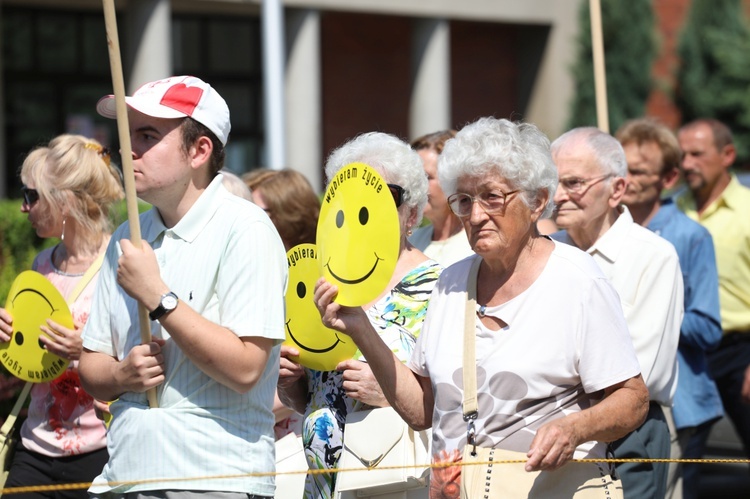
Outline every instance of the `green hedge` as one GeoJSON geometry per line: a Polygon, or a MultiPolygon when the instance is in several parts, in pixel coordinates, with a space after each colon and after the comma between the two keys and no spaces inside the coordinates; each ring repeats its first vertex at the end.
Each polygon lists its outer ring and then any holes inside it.
{"type": "MultiPolygon", "coordinates": [[[[22,271],[31,269],[34,258],[42,249],[55,245],[60,241],[56,239],[39,239],[28,220],[28,216],[20,211],[22,201],[16,200],[0,200],[0,305],[4,308],[8,293],[15,278],[22,271]]],[[[0,423],[10,411],[15,399],[23,385],[22,381],[12,376],[0,364],[0,423]]],[[[127,207],[123,200],[114,207],[112,215],[113,221],[115,227],[127,219],[127,207]]],[[[139,203],[139,211],[143,212],[151,206],[145,203],[139,203]]]]}

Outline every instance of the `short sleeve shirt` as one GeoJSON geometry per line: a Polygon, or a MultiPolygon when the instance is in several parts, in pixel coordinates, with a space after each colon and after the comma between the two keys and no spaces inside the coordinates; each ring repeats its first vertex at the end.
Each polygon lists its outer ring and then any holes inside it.
{"type": "MultiPolygon", "coordinates": [[[[527,453],[537,429],[548,421],[589,408],[600,400],[601,390],[638,375],[640,369],[616,292],[590,256],[573,247],[557,243],[543,271],[530,287],[506,303],[487,309],[487,313],[503,320],[508,326],[498,331],[489,330],[477,319],[475,328],[476,340],[478,418],[476,422],[477,445],[527,453]]],[[[463,384],[463,339],[467,278],[474,257],[459,262],[444,271],[432,295],[424,327],[408,365],[416,374],[430,379],[434,397],[433,426],[433,462],[459,461],[467,438],[467,427],[462,416],[463,384]]],[[[575,458],[600,458],[605,456],[605,443],[587,442],[576,448],[575,458]]]]}
{"type": "MultiPolygon", "coordinates": [[[[171,489],[230,491],[272,496],[274,491],[273,477],[247,476],[274,471],[274,419],[272,409],[278,373],[279,347],[274,347],[261,378],[249,392],[240,394],[219,383],[195,366],[157,322],[152,322],[152,335],[167,340],[162,350],[165,358],[166,381],[157,389],[159,408],[149,409],[145,393],[124,393],[111,407],[113,415],[108,441],[110,460],[90,490],[95,493],[171,489]],[[107,481],[124,483],[109,486],[107,481]]],[[[163,280],[180,299],[208,320],[226,327],[240,337],[253,336],[273,339],[279,344],[284,338],[284,292],[288,275],[284,247],[272,223],[259,207],[226,191],[218,175],[176,226],[168,230],[155,209],[140,216],[143,237],[154,249],[163,280]]],[[[121,253],[119,240],[130,236],[126,223],[116,231],[108,248],[90,318],[84,333],[84,348],[122,359],[140,342],[137,305],[116,283],[117,259],[121,253]]]]}

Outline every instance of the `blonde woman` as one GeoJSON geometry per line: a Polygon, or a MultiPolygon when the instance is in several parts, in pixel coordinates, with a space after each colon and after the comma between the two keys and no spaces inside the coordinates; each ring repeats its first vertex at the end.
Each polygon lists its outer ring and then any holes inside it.
{"type": "MultiPolygon", "coordinates": [[[[35,149],[25,159],[20,172],[23,196],[22,210],[40,238],[59,238],[60,243],[37,254],[32,268],[49,279],[67,301],[84,275],[104,251],[110,238],[109,209],[124,196],[119,171],[111,165],[109,151],[96,141],[81,135],[59,135],[46,146],[35,149]]],[[[12,487],[89,482],[98,474],[108,459],[104,423],[96,416],[94,399],[81,388],[77,367],[82,348],[81,331],[88,316],[96,280],[95,275],[70,305],[75,327],[69,329],[52,322],[42,328],[41,342],[48,351],[71,361],[67,370],[52,382],[34,384],[27,418],[21,428],[21,435],[5,487],[12,487]]],[[[0,308],[0,343],[11,340],[13,318],[7,310],[0,308]]],[[[86,489],[49,493],[47,497],[88,498],[86,489]]]]}

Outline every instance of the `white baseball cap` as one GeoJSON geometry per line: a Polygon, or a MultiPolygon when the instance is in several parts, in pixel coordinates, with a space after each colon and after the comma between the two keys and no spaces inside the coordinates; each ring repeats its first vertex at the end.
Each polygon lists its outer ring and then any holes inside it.
{"type": "MultiPolygon", "coordinates": [[[[148,116],[168,119],[190,117],[205,126],[215,134],[222,144],[226,145],[231,127],[229,110],[225,101],[211,86],[200,79],[192,76],[176,76],[144,84],[131,96],[126,96],[125,100],[128,106],[137,111],[148,116]]],[[[116,118],[116,106],[114,95],[108,95],[99,100],[96,107],[98,114],[108,118],[116,118]]]]}

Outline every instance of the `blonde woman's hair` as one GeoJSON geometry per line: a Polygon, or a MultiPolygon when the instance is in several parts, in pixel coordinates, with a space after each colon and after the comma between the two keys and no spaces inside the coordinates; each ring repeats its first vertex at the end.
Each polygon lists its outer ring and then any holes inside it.
{"type": "Polygon", "coordinates": [[[92,250],[99,247],[103,239],[103,234],[111,232],[110,210],[113,204],[124,197],[121,175],[118,169],[111,165],[109,151],[95,140],[79,135],[63,134],[55,138],[46,146],[32,150],[21,165],[20,178],[24,184],[32,183],[39,194],[39,202],[46,204],[46,210],[41,210],[50,221],[56,221],[64,217],[67,221],[74,220],[83,245],[92,250]]]}

